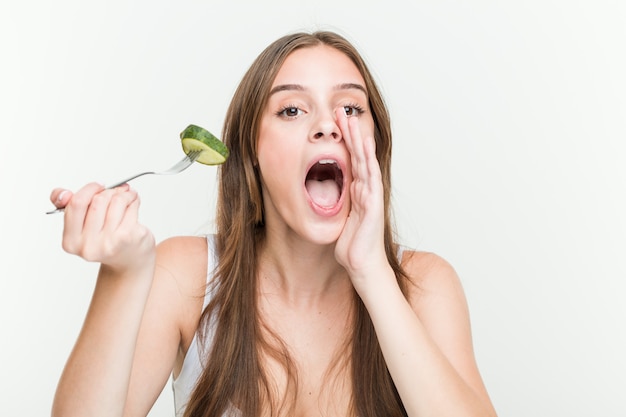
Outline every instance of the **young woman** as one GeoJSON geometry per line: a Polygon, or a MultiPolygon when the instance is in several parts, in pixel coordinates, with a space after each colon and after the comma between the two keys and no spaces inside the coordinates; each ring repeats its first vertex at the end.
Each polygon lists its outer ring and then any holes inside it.
{"type": "Polygon", "coordinates": [[[387,110],[370,72],[354,47],[342,37],[330,32],[290,34],[272,43],[254,62],[236,91],[227,114],[222,137],[232,153],[220,170],[216,234],[204,237],[174,237],[156,245],[152,233],[138,222],[139,196],[126,185],[110,190],[90,183],[76,193],[56,188],[50,198],[57,207],[65,207],[64,250],[101,264],[92,301],[81,332],[58,385],[52,413],[56,416],[145,416],[173,373],[176,410],[178,416],[455,416],[495,416],[494,411],[474,360],[466,300],[453,268],[434,254],[406,250],[395,242],[390,219],[391,128],[387,110]]]}

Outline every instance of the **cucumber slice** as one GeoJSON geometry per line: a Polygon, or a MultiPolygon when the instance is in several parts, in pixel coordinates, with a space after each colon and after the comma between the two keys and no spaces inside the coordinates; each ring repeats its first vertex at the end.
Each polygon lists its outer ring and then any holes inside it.
{"type": "Polygon", "coordinates": [[[229,155],[229,150],[220,140],[204,128],[194,125],[189,125],[180,135],[184,152],[187,154],[191,151],[201,150],[200,156],[196,159],[197,162],[208,165],[218,165],[225,162],[229,155]]]}

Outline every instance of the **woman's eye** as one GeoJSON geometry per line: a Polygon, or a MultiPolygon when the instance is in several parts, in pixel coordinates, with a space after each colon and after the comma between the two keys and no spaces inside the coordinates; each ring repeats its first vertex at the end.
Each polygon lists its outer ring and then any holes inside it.
{"type": "Polygon", "coordinates": [[[280,112],[279,110],[279,115],[281,115],[287,117],[296,117],[302,114],[302,110],[297,107],[293,106],[283,108],[280,112]]]}
{"type": "Polygon", "coordinates": [[[348,106],[344,106],[344,109],[346,116],[350,117],[359,115],[363,112],[361,108],[359,106],[349,105],[348,106]]]}

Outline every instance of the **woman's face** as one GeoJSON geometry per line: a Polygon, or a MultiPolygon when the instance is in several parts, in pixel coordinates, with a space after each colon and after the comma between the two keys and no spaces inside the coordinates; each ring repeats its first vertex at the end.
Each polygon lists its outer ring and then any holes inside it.
{"type": "Polygon", "coordinates": [[[357,68],[347,56],[334,48],[323,45],[298,49],[287,58],[273,82],[269,99],[263,114],[258,142],[258,160],[261,176],[267,232],[292,233],[312,242],[326,244],[335,242],[342,230],[350,209],[349,185],[352,179],[349,153],[343,140],[343,135],[337,122],[337,117],[343,114],[360,119],[359,127],[363,136],[374,136],[374,123],[368,104],[368,99],[363,78],[357,68]]]}

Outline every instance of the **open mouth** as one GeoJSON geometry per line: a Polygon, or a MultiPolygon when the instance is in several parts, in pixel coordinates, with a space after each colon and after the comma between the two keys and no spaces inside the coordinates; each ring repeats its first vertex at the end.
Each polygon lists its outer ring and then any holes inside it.
{"type": "Polygon", "coordinates": [[[310,197],[315,204],[324,208],[330,208],[335,206],[340,199],[343,189],[343,173],[336,160],[330,159],[322,159],[314,164],[308,171],[305,182],[305,186],[310,197]]]}

